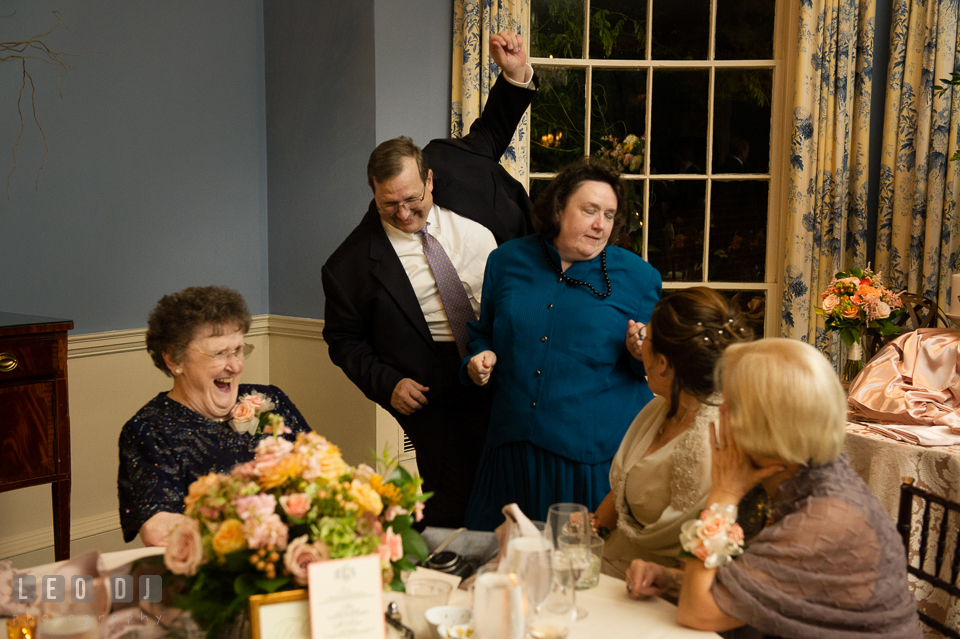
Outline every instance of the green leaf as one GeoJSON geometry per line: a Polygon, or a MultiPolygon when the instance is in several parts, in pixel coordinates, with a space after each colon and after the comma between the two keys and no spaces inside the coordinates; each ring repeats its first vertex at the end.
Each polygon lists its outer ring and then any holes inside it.
{"type": "Polygon", "coordinates": [[[848,349],[855,343],[859,343],[859,332],[851,328],[847,327],[840,330],[840,336],[843,343],[848,349]]]}
{"type": "Polygon", "coordinates": [[[284,586],[291,583],[290,577],[278,577],[273,579],[259,579],[255,581],[255,584],[258,589],[270,594],[275,592],[284,586]]]}
{"type": "Polygon", "coordinates": [[[398,482],[401,487],[409,482],[413,481],[413,478],[408,471],[401,466],[397,466],[393,471],[388,480],[390,482],[398,482]]]}
{"type": "Polygon", "coordinates": [[[409,515],[397,515],[392,521],[387,523],[388,527],[392,528],[395,533],[403,535],[402,534],[411,528],[413,521],[413,517],[409,515]]]}
{"type": "Polygon", "coordinates": [[[396,573],[401,571],[410,572],[415,570],[416,566],[405,557],[391,563],[396,573]]]}
{"type": "Polygon", "coordinates": [[[257,578],[252,574],[246,573],[237,576],[234,581],[233,586],[234,593],[239,597],[248,597],[253,594],[256,594],[257,587],[256,584],[257,578]]]}
{"type": "Polygon", "coordinates": [[[407,554],[412,554],[418,558],[422,562],[426,562],[426,558],[428,554],[428,548],[420,533],[412,529],[408,529],[401,533],[404,552],[407,554]]]}

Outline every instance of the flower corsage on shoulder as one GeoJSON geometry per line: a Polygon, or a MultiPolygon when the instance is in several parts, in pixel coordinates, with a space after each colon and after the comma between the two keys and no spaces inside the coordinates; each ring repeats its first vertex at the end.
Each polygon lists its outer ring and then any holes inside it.
{"type": "Polygon", "coordinates": [[[275,417],[271,412],[276,408],[274,402],[264,394],[255,391],[238,398],[238,402],[231,412],[230,426],[235,432],[256,435],[262,432],[271,433],[276,420],[270,418],[275,417]]]}
{"type": "Polygon", "coordinates": [[[680,542],[686,556],[692,556],[704,561],[705,568],[715,568],[726,564],[743,552],[744,544],[744,534],[740,525],[736,523],[737,509],[736,505],[714,503],[709,508],[702,511],[698,519],[687,521],[681,527],[680,542]]]}

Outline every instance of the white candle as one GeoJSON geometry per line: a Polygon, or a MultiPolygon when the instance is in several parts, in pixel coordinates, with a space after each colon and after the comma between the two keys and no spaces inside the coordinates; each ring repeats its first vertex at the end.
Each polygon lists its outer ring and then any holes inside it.
{"type": "Polygon", "coordinates": [[[954,315],[960,315],[960,300],[958,300],[958,296],[960,296],[960,273],[952,274],[951,297],[949,306],[950,310],[950,313],[954,315]]]}

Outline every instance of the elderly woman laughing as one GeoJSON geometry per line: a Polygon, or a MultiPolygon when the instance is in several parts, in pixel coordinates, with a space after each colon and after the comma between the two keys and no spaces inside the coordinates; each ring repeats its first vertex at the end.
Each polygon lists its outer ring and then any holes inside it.
{"type": "Polygon", "coordinates": [[[147,347],[155,365],[173,380],[173,388],[152,398],[123,428],[119,440],[120,462],[118,481],[121,525],[127,543],[139,533],[145,545],[165,545],[168,533],[181,518],[190,483],[211,472],[227,472],[236,465],[253,459],[257,445],[267,433],[270,414],[282,417],[291,437],[310,430],[299,411],[281,390],[273,386],[240,385],[246,356],[252,349],[243,342],[252,320],[241,294],[223,286],[191,287],[161,298],[148,320],[147,347]]]}

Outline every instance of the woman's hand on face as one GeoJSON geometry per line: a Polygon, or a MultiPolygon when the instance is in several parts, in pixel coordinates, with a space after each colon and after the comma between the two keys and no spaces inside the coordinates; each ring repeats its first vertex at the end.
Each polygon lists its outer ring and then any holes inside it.
{"type": "Polygon", "coordinates": [[[479,353],[470,359],[468,363],[468,373],[472,381],[479,386],[483,386],[487,384],[498,357],[493,351],[486,350],[479,353]]]}
{"type": "Polygon", "coordinates": [[[627,570],[625,579],[627,592],[630,597],[637,600],[642,600],[654,596],[659,596],[670,589],[675,585],[674,576],[670,569],[655,563],[634,559],[627,570]]]}
{"type": "Polygon", "coordinates": [[[641,348],[643,340],[641,336],[641,330],[645,325],[633,320],[629,320],[625,340],[625,344],[628,351],[632,356],[638,360],[642,360],[641,348]]]}
{"type": "Polygon", "coordinates": [[[712,452],[712,483],[707,504],[717,503],[736,504],[755,486],[768,477],[784,470],[786,466],[779,464],[757,466],[743,450],[733,436],[726,404],[722,404],[719,411],[719,434],[714,423],[709,430],[712,452]]]}

